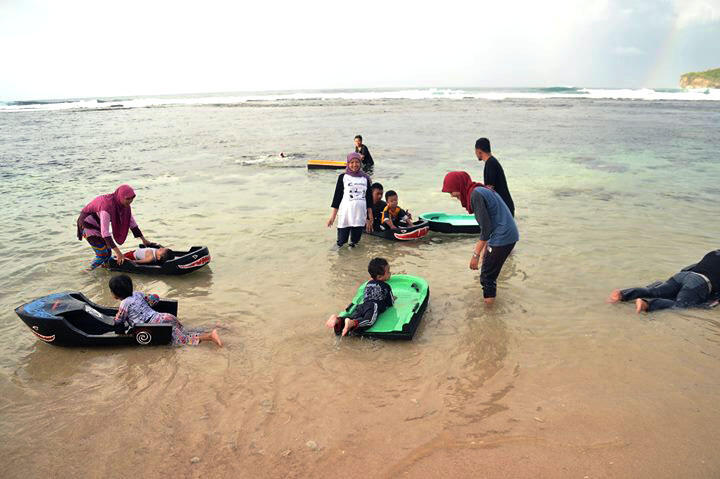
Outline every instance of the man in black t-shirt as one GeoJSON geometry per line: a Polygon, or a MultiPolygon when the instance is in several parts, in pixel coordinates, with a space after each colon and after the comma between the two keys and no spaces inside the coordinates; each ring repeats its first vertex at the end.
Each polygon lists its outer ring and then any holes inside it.
{"type": "Polygon", "coordinates": [[[374,164],[373,158],[368,149],[366,145],[363,144],[363,140],[361,135],[356,135],[354,139],[355,148],[355,152],[360,154],[362,157],[362,165],[364,170],[371,168],[374,164]]]}
{"type": "Polygon", "coordinates": [[[720,295],[720,250],[709,251],[698,263],[685,268],[664,282],[657,282],[643,288],[616,289],[611,294],[608,301],[613,303],[623,301],[635,300],[637,313],[648,312],[669,308],[685,308],[702,305],[710,305],[717,300],[720,295]]]}
{"type": "Polygon", "coordinates": [[[504,171],[498,160],[491,154],[490,141],[486,138],[479,138],[475,144],[475,152],[478,160],[485,162],[484,169],[484,184],[492,189],[499,194],[509,209],[513,217],[515,212],[514,203],[509,191],[504,171]]]}

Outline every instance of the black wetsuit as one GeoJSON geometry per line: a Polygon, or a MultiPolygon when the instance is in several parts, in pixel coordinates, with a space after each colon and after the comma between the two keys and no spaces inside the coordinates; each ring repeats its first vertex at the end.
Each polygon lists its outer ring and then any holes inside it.
{"type": "Polygon", "coordinates": [[[374,325],[378,317],[386,310],[394,304],[394,299],[390,285],[383,281],[373,280],[369,280],[365,288],[363,302],[356,307],[352,314],[348,316],[351,319],[357,320],[358,324],[354,330],[364,330],[369,328],[374,325]]]}
{"type": "Polygon", "coordinates": [[[627,301],[640,298],[648,302],[648,312],[669,308],[685,308],[699,306],[706,306],[711,301],[717,299],[720,292],[720,249],[708,253],[696,264],[683,269],[664,282],[658,282],[642,288],[630,288],[621,290],[621,301],[627,301]]]}
{"type": "Polygon", "coordinates": [[[368,168],[373,166],[374,162],[372,156],[369,151],[366,145],[362,144],[359,148],[355,146],[355,152],[364,156],[362,162],[363,168],[368,168]]]}
{"type": "Polygon", "coordinates": [[[703,257],[699,263],[689,268],[689,271],[695,272],[703,275],[709,279],[712,287],[712,292],[720,292],[720,250],[716,250],[708,253],[703,257]]]}
{"type": "Polygon", "coordinates": [[[484,169],[484,184],[492,187],[498,193],[505,203],[510,211],[513,217],[515,212],[513,200],[509,191],[504,171],[498,160],[493,155],[485,162],[484,169]]]}

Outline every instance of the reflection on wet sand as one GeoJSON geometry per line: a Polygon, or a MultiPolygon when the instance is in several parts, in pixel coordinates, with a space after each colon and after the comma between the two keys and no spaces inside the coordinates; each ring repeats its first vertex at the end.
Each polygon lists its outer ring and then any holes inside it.
{"type": "Polygon", "coordinates": [[[182,295],[183,297],[202,298],[210,295],[212,290],[213,284],[212,266],[207,266],[202,270],[190,275],[177,276],[164,278],[164,282],[168,287],[168,295],[172,297],[178,297],[182,295]]]}
{"type": "Polygon", "coordinates": [[[456,359],[459,364],[456,375],[451,381],[453,387],[446,397],[449,410],[457,415],[456,425],[473,423],[477,427],[482,427],[482,419],[507,408],[498,403],[512,387],[511,382],[500,391],[492,392],[483,387],[488,379],[493,377],[506,367],[505,362],[507,357],[510,337],[502,317],[504,313],[497,311],[486,311],[481,295],[471,293],[466,329],[461,335],[462,339],[459,343],[456,352],[460,357],[456,359]]]}

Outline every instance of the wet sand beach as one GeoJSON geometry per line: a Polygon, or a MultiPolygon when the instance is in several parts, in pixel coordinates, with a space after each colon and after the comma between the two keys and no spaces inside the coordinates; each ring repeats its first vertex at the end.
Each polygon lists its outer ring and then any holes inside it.
{"type": "Polygon", "coordinates": [[[720,115],[715,102],[544,99],[470,100],[283,101],[229,106],[189,106],[96,111],[34,111],[0,114],[0,337],[0,455],[5,458],[2,477],[479,477],[698,478],[720,476],[720,320],[718,309],[673,311],[637,316],[633,304],[606,304],[610,290],[663,280],[718,246],[720,115]],[[74,222],[81,208],[97,194],[111,192],[121,183],[130,183],[138,193],[132,209],[147,238],[181,249],[197,243],[210,246],[210,267],[183,277],[132,276],[136,289],[179,300],[179,317],[187,327],[219,327],[226,347],[61,348],[39,342],[12,310],[24,302],[56,291],[79,290],[99,304],[116,304],[108,289],[109,271],[82,272],[93,255],[89,246],[75,239],[74,222]],[[488,135],[508,177],[521,239],[500,275],[497,304],[486,310],[477,273],[468,269],[475,236],[434,234],[410,245],[364,236],[358,248],[332,251],[336,230],[325,228],[338,171],[307,172],[307,159],[343,159],[361,132],[377,163],[372,179],[399,192],[401,205],[415,214],[430,211],[462,212],[458,202],[440,191],[445,172],[464,169],[481,182],[483,169],[472,153],[476,137],[488,135]],[[430,303],[413,341],[337,340],[323,325],[328,315],[344,308],[367,276],[367,262],[376,255],[389,259],[393,272],[421,275],[430,283],[430,303]]]}

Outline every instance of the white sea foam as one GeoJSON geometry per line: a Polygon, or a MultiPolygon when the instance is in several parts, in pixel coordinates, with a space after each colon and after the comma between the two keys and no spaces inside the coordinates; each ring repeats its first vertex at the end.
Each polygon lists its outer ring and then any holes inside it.
{"type": "Polygon", "coordinates": [[[641,100],[648,101],[668,100],[687,101],[720,101],[720,89],[656,90],[647,88],[637,89],[606,89],[563,87],[550,88],[518,89],[473,89],[427,88],[388,90],[353,90],[303,91],[274,93],[267,92],[227,95],[218,94],[185,96],[147,97],[119,99],[89,99],[60,101],[16,102],[0,103],[0,112],[67,110],[87,110],[181,106],[216,105],[237,105],[252,102],[282,103],[286,102],[321,101],[443,100],[483,99],[493,101],[514,100],[537,100],[562,98],[575,99],[641,100]]]}

